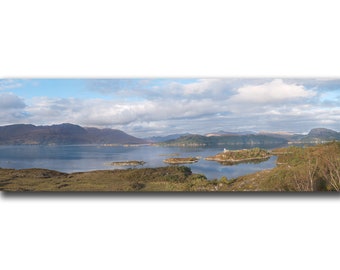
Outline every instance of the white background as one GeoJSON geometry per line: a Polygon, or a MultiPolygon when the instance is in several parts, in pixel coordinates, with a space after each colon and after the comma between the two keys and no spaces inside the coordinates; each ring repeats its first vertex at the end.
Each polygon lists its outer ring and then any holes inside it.
{"type": "MultiPolygon", "coordinates": [[[[0,77],[37,77],[228,77],[232,76],[299,77],[340,77],[339,8],[334,1],[190,1],[101,1],[22,1],[13,0],[0,2],[0,77]]],[[[339,213],[340,199],[338,195],[283,195],[279,194],[241,195],[167,195],[69,194],[57,196],[49,194],[29,195],[12,195],[0,193],[0,264],[2,269],[231,269],[339,269],[338,255],[340,222],[339,213]]]]}

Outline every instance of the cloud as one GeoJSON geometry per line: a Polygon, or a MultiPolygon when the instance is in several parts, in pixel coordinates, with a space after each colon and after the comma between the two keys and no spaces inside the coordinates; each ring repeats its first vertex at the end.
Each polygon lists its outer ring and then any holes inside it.
{"type": "Polygon", "coordinates": [[[238,85],[242,81],[239,79],[212,79],[144,79],[146,80],[138,79],[116,79],[90,80],[87,85],[89,91],[98,92],[102,94],[113,95],[123,97],[131,97],[150,100],[159,99],[186,98],[195,99],[199,99],[203,97],[222,96],[230,96],[230,89],[234,84],[238,85]]]}
{"type": "Polygon", "coordinates": [[[26,105],[24,101],[24,100],[12,93],[0,93],[0,124],[10,124],[25,121],[26,116],[27,116],[25,111],[26,105]]]}
{"type": "Polygon", "coordinates": [[[0,93],[0,108],[1,110],[20,109],[25,108],[26,106],[25,102],[20,98],[14,94],[12,93],[0,93]]]}
{"type": "Polygon", "coordinates": [[[306,90],[303,85],[291,84],[284,83],[282,79],[275,79],[273,81],[259,85],[249,85],[242,87],[237,90],[237,94],[233,96],[229,99],[229,102],[234,103],[262,104],[270,103],[271,104],[281,102],[297,100],[306,99],[310,98],[316,95],[316,92],[312,90],[306,90]]]}
{"type": "Polygon", "coordinates": [[[21,80],[7,79],[0,79],[0,91],[5,90],[17,88],[20,88],[22,85],[23,84],[19,81],[21,80]]]}
{"type": "Polygon", "coordinates": [[[134,134],[150,134],[161,131],[164,135],[176,131],[187,132],[202,132],[214,124],[213,120],[216,114],[221,114],[220,110],[222,103],[217,104],[215,100],[207,98],[198,100],[184,99],[178,100],[174,99],[166,100],[144,100],[131,102],[127,101],[124,102],[115,100],[100,99],[60,98],[37,97],[29,100],[28,105],[25,109],[25,117],[24,122],[42,125],[46,125],[67,122],[88,126],[118,128],[134,134]]]}
{"type": "Polygon", "coordinates": [[[133,91],[141,89],[148,83],[148,80],[144,79],[89,79],[91,80],[87,80],[87,89],[90,91],[97,92],[103,94],[122,94],[126,91],[133,91]]]}
{"type": "Polygon", "coordinates": [[[194,82],[184,84],[179,82],[175,82],[170,84],[166,86],[164,90],[172,95],[176,96],[180,96],[194,98],[201,98],[203,95],[204,97],[229,96],[231,93],[232,83],[233,79],[215,79],[199,79],[194,82]]]}

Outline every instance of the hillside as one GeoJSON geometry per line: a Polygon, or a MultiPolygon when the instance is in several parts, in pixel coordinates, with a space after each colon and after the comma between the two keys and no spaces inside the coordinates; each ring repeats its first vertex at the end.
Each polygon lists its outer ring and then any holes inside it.
{"type": "Polygon", "coordinates": [[[173,140],[178,138],[182,136],[189,135],[190,135],[189,133],[185,133],[183,134],[172,134],[164,136],[153,136],[145,138],[144,139],[148,141],[156,143],[160,142],[164,142],[169,140],[173,140]]]}
{"type": "Polygon", "coordinates": [[[301,147],[291,146],[287,148],[277,149],[271,153],[278,156],[277,163],[278,166],[270,170],[265,170],[255,173],[239,177],[228,182],[228,185],[222,187],[220,191],[251,191],[302,192],[331,191],[340,191],[340,142],[330,142],[330,143],[315,145],[317,146],[301,147]]]}
{"type": "Polygon", "coordinates": [[[113,129],[84,128],[80,126],[71,124],[64,124],[48,126],[36,126],[32,125],[18,124],[19,125],[0,126],[0,145],[36,144],[55,144],[59,145],[72,144],[140,144],[147,143],[147,141],[132,136],[127,134],[122,131],[113,129]]]}
{"type": "Polygon", "coordinates": [[[228,147],[237,146],[245,147],[254,146],[269,147],[283,145],[288,143],[301,144],[311,144],[329,142],[335,140],[340,140],[340,133],[333,130],[322,128],[314,128],[307,135],[279,132],[262,132],[255,134],[244,134],[240,133],[238,134],[225,132],[213,133],[209,133],[205,135],[190,134],[182,136],[178,138],[169,140],[159,143],[159,145],[166,146],[197,147],[198,146],[224,146],[228,147]]]}
{"type": "Polygon", "coordinates": [[[248,135],[236,135],[214,136],[208,136],[210,137],[199,135],[191,135],[183,136],[175,140],[170,140],[160,144],[166,146],[242,146],[247,147],[251,146],[278,145],[282,145],[288,142],[286,139],[265,135],[258,135],[250,134],[248,135]]]}
{"type": "Polygon", "coordinates": [[[159,191],[168,192],[190,191],[194,187],[202,183],[204,187],[203,191],[213,190],[213,184],[209,183],[205,176],[198,174],[193,174],[189,167],[177,166],[167,166],[169,167],[135,169],[125,170],[109,170],[74,173],[70,174],[44,169],[24,169],[20,170],[8,169],[0,169],[0,191],[6,191],[21,192],[25,191],[34,192],[44,191],[53,192],[96,192],[100,191],[105,192],[109,191],[122,192],[161,192],[159,191]]]}
{"type": "Polygon", "coordinates": [[[337,132],[333,130],[324,128],[316,128],[314,129],[313,129],[305,136],[300,139],[300,142],[305,143],[321,143],[336,140],[340,140],[340,132],[337,132]]]}

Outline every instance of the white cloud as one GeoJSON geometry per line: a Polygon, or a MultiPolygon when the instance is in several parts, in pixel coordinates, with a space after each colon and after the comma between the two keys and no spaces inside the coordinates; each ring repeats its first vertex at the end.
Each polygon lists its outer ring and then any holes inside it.
{"type": "Polygon", "coordinates": [[[1,93],[0,96],[0,106],[1,110],[8,109],[20,109],[25,107],[26,105],[24,101],[20,98],[12,93],[1,93]]]}
{"type": "Polygon", "coordinates": [[[1,93],[0,96],[0,109],[2,110],[7,109],[5,110],[12,109],[20,109],[25,107],[26,105],[23,100],[14,94],[12,93],[1,93]]]}
{"type": "Polygon", "coordinates": [[[131,79],[101,80],[90,80],[88,83],[88,90],[98,92],[102,94],[114,95],[122,97],[134,97],[151,100],[156,99],[182,98],[199,99],[203,97],[221,96],[226,96],[230,91],[231,86],[235,84],[238,85],[243,81],[239,79],[217,79],[212,78],[208,79],[197,79],[190,83],[183,79],[154,79],[159,82],[155,84],[152,80],[131,79]]]}
{"type": "Polygon", "coordinates": [[[213,96],[219,94],[224,94],[228,91],[230,87],[229,80],[223,79],[200,79],[196,82],[181,85],[180,89],[181,89],[183,95],[187,96],[190,95],[194,96],[201,95],[206,95],[213,96]]]}
{"type": "Polygon", "coordinates": [[[23,85],[20,82],[20,81],[13,79],[0,79],[0,91],[5,90],[17,88],[21,87],[23,85]]]}
{"type": "Polygon", "coordinates": [[[281,102],[290,101],[298,99],[303,99],[310,98],[316,95],[316,92],[312,90],[306,90],[303,85],[291,84],[284,83],[282,79],[275,79],[273,81],[259,85],[250,85],[239,88],[236,95],[232,96],[229,100],[230,103],[238,103],[259,104],[274,103],[281,102]]]}
{"type": "Polygon", "coordinates": [[[0,93],[0,124],[10,124],[25,121],[26,115],[25,111],[24,110],[26,106],[24,100],[12,93],[0,93]]]}
{"type": "Polygon", "coordinates": [[[25,109],[30,116],[29,120],[34,123],[47,124],[66,122],[76,123],[88,126],[98,126],[113,127],[119,125],[128,125],[134,123],[143,123],[143,127],[147,122],[150,128],[153,122],[166,121],[174,119],[191,118],[196,118],[202,115],[215,113],[220,110],[215,101],[211,99],[193,100],[186,99],[182,100],[147,100],[131,102],[118,102],[113,100],[93,99],[87,99],[87,100],[71,98],[65,99],[56,99],[41,97],[30,100],[30,106],[25,109]]]}

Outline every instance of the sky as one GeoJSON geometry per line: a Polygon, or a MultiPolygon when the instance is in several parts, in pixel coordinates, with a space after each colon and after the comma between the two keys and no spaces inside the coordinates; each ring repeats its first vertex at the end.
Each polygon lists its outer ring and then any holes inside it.
{"type": "Polygon", "coordinates": [[[70,123],[88,127],[109,128],[119,129],[138,137],[158,136],[179,133],[203,134],[220,131],[283,131],[297,133],[307,133],[311,128],[322,127],[340,131],[340,79],[324,78],[183,78],[176,79],[168,78],[139,78],[137,79],[0,79],[0,125],[23,124],[45,125],[70,123]]]}

